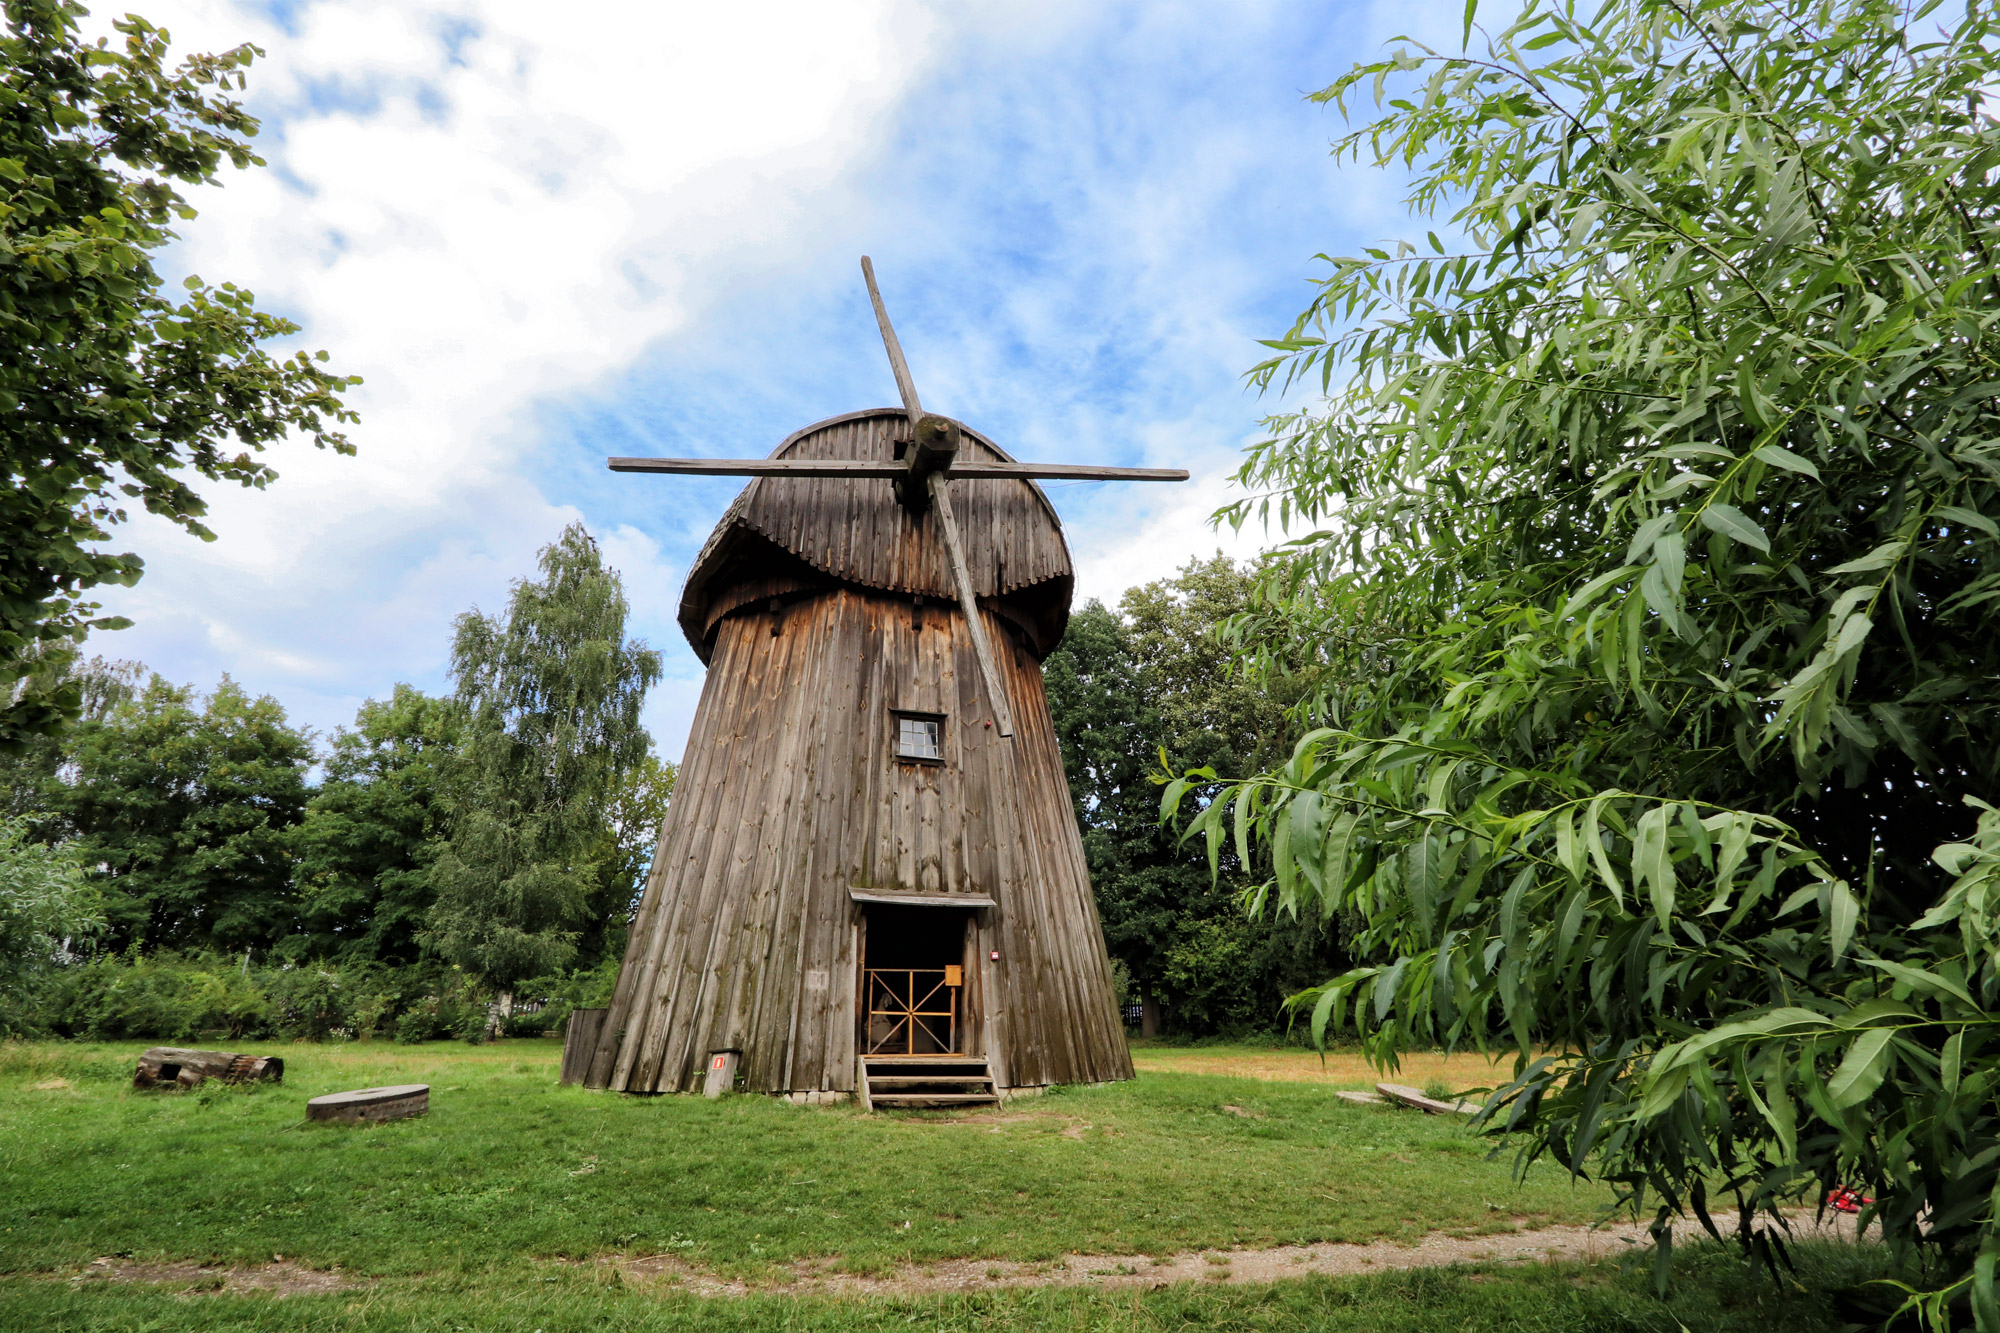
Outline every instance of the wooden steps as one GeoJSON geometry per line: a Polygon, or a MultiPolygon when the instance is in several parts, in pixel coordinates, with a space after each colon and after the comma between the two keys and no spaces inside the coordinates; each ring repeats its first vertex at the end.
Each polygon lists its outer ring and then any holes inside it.
{"type": "Polygon", "coordinates": [[[999,1105],[999,1096],[987,1061],[982,1057],[952,1055],[882,1056],[864,1056],[862,1086],[864,1104],[870,1109],[915,1109],[999,1105]]]}

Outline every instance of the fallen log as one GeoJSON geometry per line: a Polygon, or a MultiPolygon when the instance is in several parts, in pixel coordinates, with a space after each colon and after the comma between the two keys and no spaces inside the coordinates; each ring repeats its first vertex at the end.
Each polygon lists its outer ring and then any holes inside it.
{"type": "Polygon", "coordinates": [[[192,1088],[210,1077],[233,1083],[263,1081],[282,1082],[284,1063],[281,1057],[263,1057],[240,1053],[154,1046],[143,1052],[139,1058],[133,1084],[136,1089],[163,1087],[192,1088]]]}

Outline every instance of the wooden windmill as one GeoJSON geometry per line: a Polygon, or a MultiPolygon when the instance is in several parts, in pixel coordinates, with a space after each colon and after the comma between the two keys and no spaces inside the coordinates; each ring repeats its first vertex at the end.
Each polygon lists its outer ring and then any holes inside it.
{"type": "Polygon", "coordinates": [[[866,257],[861,265],[904,406],[850,413],[801,429],[762,460],[610,459],[613,471],[752,476],[696,558],[679,606],[681,628],[709,669],[675,791],[609,1011],[576,1016],[565,1051],[565,1077],[630,1093],[742,1087],[817,1102],[858,1094],[877,1106],[987,1101],[1011,1088],[1130,1078],[1131,1063],[1039,667],[1066,629],[1074,574],[1058,520],[1034,478],[1185,481],[1186,471],[1020,463],[963,423],[924,412],[866,257]]]}

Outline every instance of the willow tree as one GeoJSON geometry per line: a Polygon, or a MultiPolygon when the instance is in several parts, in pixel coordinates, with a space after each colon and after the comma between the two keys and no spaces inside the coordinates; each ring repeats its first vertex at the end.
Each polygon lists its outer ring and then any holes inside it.
{"type": "Polygon", "coordinates": [[[632,859],[620,845],[617,821],[634,776],[646,770],[651,741],[639,718],[646,691],[661,675],[660,655],[624,634],[628,608],[618,571],[605,567],[595,543],[581,525],[571,525],[538,556],[542,579],[516,581],[505,619],[470,612],[458,619],[451,661],[462,728],[443,783],[448,834],[429,872],[435,898],[424,939],[435,952],[504,994],[523,978],[556,973],[575,961],[579,940],[602,929],[607,912],[625,910],[635,889],[622,881],[632,859]]]}
{"type": "Polygon", "coordinates": [[[1411,1042],[1512,1047],[1516,1073],[1483,1114],[1579,1172],[1601,1174],[1653,1213],[1663,1274],[1676,1218],[1728,1216],[1749,1248],[1770,1257],[1778,1209],[1859,1185],[1893,1243],[1943,1258],[1919,1306],[1936,1321],[1962,1303],[1984,1328],[2000,1328],[1993,1273],[2000,1256],[2000,813],[2000,672],[2000,342],[2000,133],[1987,109],[2000,55],[1988,5],[1944,15],[1868,0],[1613,0],[1594,12],[1532,0],[1509,27],[1450,54],[1409,43],[1317,95],[1342,107],[1372,96],[1375,113],[1336,146],[1340,156],[1408,172],[1417,239],[1333,260],[1316,298],[1255,377],[1320,392],[1251,451],[1236,521],[1270,508],[1322,529],[1294,544],[1235,633],[1246,664],[1317,654],[1327,669],[1290,762],[1243,782],[1186,774],[1165,793],[1215,852],[1228,838],[1270,871],[1252,903],[1359,913],[1365,964],[1298,998],[1317,1035],[1351,1024],[1385,1062],[1411,1042]]]}

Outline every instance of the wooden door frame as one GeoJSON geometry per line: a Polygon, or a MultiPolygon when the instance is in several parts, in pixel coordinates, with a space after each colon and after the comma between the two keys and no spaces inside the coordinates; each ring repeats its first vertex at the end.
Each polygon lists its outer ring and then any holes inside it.
{"type": "MultiPolygon", "coordinates": [[[[963,914],[965,926],[961,951],[962,984],[960,988],[959,1053],[970,1056],[987,1055],[984,995],[987,989],[985,959],[980,947],[985,931],[981,916],[986,907],[926,903],[906,905],[904,910],[933,910],[963,914]]],[[[866,1056],[870,1042],[869,976],[867,946],[868,909],[873,906],[895,906],[899,904],[871,900],[856,902],[855,936],[856,982],[853,1028],[857,1060],[866,1056]]]]}

